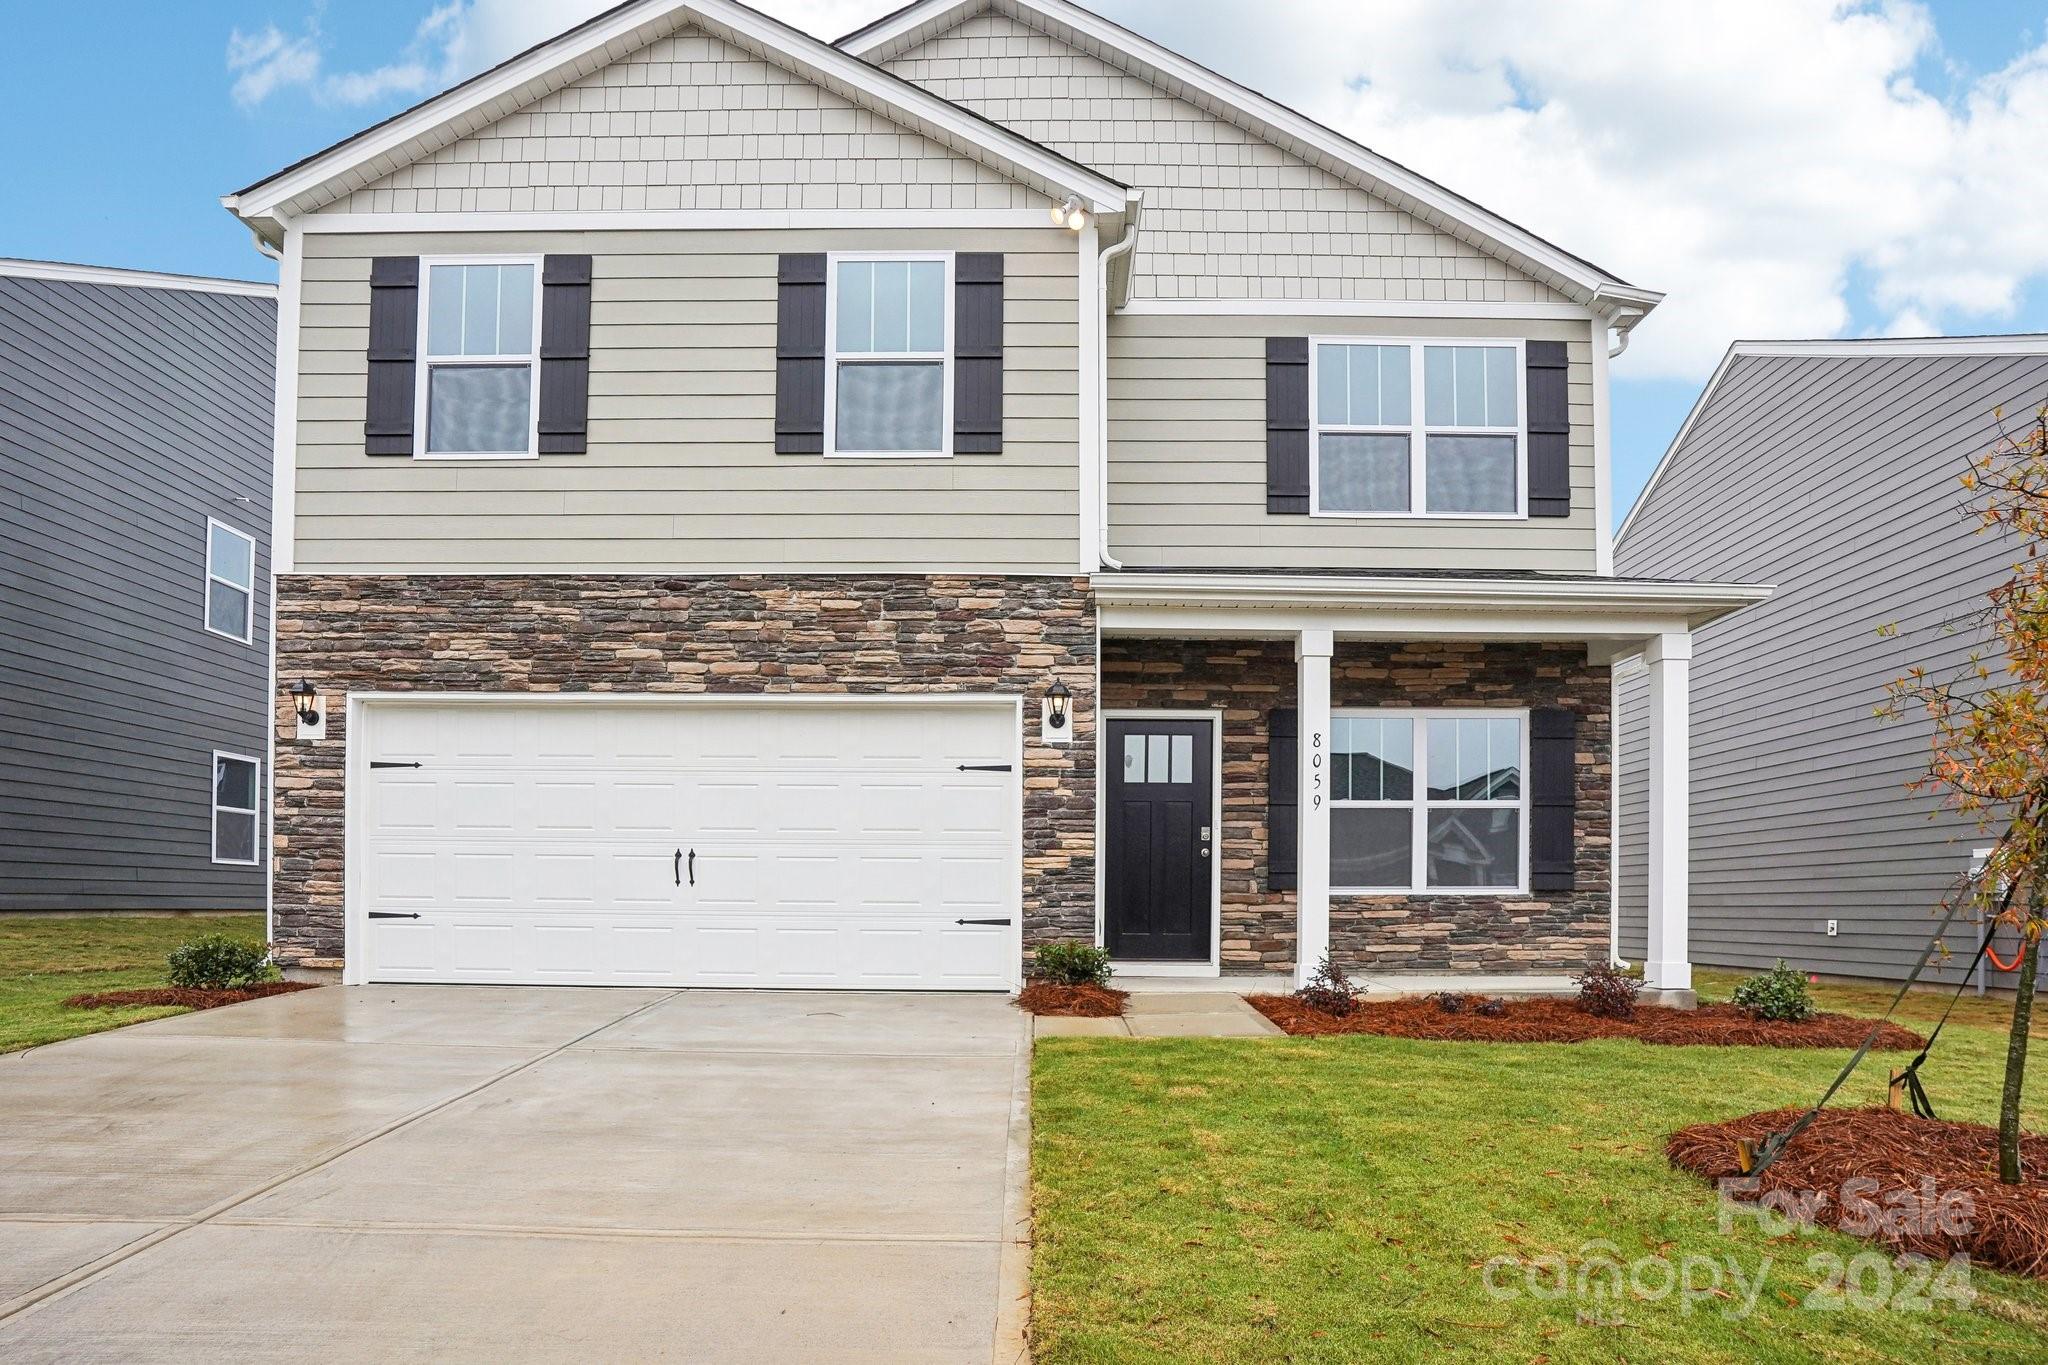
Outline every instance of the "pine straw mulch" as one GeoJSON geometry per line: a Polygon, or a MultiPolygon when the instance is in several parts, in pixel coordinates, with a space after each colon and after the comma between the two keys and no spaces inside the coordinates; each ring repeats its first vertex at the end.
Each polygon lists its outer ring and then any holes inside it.
{"type": "MultiPolygon", "coordinates": [[[[1985,1125],[1920,1119],[1902,1111],[1871,1107],[1822,1111],[1761,1176],[1752,1200],[1771,1195],[1825,1194],[1814,1218],[1827,1226],[1861,1223],[1843,1230],[1875,1239],[1897,1252],[1913,1252],[1939,1259],[1963,1252],[1974,1263],[2037,1278],[2048,1278],[2048,1136],[2021,1135],[2023,1184],[2008,1187],[1996,1179],[1997,1131],[1985,1125]],[[1874,1191],[1849,1191],[1876,1204],[1878,1213],[1844,1205],[1844,1184],[1855,1177],[1878,1182],[1874,1191]]],[[[1792,1123],[1803,1110],[1785,1109],[1683,1128],[1667,1139],[1667,1155],[1674,1166],[1712,1180],[1739,1176],[1735,1139],[1758,1141],[1792,1123]]],[[[1800,1206],[1774,1200],[1779,1213],[1800,1206]]]]}
{"type": "Polygon", "coordinates": [[[201,1010],[316,988],[320,983],[310,982],[275,981],[255,983],[245,987],[216,989],[164,987],[132,989],[74,995],[61,1002],[67,1007],[81,1009],[177,1006],[201,1010]]]}
{"type": "Polygon", "coordinates": [[[1065,985],[1035,980],[1027,983],[1014,1002],[1017,1006],[1035,1015],[1098,1018],[1114,1018],[1124,1015],[1128,992],[1091,984],[1065,985]]]}
{"type": "MultiPolygon", "coordinates": [[[[1361,1003],[1354,1014],[1341,1018],[1311,1008],[1288,995],[1252,995],[1247,1002],[1290,1035],[1367,1034],[1435,1041],[1538,1042],[1575,1043],[1594,1039],[1631,1038],[1649,1044],[1676,1046],[1751,1046],[1793,1048],[1855,1048],[1869,1034],[1871,1020],[1825,1013],[1801,1023],[1756,1020],[1732,1005],[1705,1005],[1689,1010],[1639,1004],[1632,1019],[1610,1019],[1587,1014],[1572,1000],[1544,998],[1499,1001],[1497,1014],[1476,1013],[1482,997],[1461,997],[1456,1011],[1445,1011],[1434,996],[1361,1003]]],[[[1918,1050],[1925,1040],[1908,1030],[1887,1022],[1875,1046],[1885,1050],[1918,1050]]]]}

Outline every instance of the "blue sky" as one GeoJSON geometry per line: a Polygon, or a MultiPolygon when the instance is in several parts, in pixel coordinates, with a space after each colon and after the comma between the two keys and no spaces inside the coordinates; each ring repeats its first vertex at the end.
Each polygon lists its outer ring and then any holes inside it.
{"type": "MultiPolygon", "coordinates": [[[[1090,0],[1092,6],[1290,103],[1670,298],[1613,371],[1618,513],[1625,511],[1728,341],[1737,336],[2048,330],[2048,251],[2020,211],[2048,159],[2048,0],[1958,0],[1865,7],[1818,0],[1739,0],[1634,6],[1603,0],[1530,7],[1517,0],[1296,0],[1249,8],[1222,0],[1090,0]],[[1472,12],[1497,15],[1475,40],[1472,12]],[[1604,46],[1627,56],[1602,67],[1604,46]]],[[[0,203],[0,254],[257,279],[275,277],[217,198],[412,102],[443,80],[601,8],[599,0],[228,0],[183,5],[117,0],[99,5],[14,5],[8,19],[10,43],[36,60],[15,62],[0,89],[0,162],[12,191],[0,203]],[[234,82],[260,68],[267,78],[257,98],[234,82]],[[253,60],[273,32],[284,53],[253,60]],[[247,60],[230,71],[232,38],[247,60]]],[[[830,36],[892,6],[890,0],[772,0],[762,7],[830,36]]]]}

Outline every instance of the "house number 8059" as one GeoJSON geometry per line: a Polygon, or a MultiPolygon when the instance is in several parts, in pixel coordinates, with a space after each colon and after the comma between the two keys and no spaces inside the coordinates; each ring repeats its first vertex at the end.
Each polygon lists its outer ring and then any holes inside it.
{"type": "Polygon", "coordinates": [[[1311,809],[1319,809],[1323,800],[1323,732],[1311,732],[1311,809]]]}

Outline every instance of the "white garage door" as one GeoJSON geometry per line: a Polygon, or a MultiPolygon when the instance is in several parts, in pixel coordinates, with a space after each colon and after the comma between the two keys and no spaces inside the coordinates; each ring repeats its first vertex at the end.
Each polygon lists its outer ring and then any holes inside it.
{"type": "Polygon", "coordinates": [[[576,699],[541,705],[473,699],[367,703],[352,748],[358,817],[352,852],[350,978],[365,981],[954,989],[1011,987],[1018,965],[1017,712],[1006,704],[614,703],[576,699]]]}

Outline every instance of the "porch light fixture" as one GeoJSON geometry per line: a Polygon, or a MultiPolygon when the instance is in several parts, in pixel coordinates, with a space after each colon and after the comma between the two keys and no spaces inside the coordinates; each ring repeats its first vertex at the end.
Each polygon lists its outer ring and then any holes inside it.
{"type": "Polygon", "coordinates": [[[1056,680],[1046,693],[1048,708],[1047,720],[1052,728],[1064,731],[1068,725],[1072,692],[1064,683],[1056,680]]]}
{"type": "Polygon", "coordinates": [[[315,726],[320,724],[322,717],[316,705],[317,695],[315,687],[309,680],[302,678],[291,690],[290,694],[294,701],[297,717],[304,725],[315,726]]]}
{"type": "Polygon", "coordinates": [[[1079,231],[1087,225],[1089,218],[1087,209],[1078,196],[1070,195],[1054,206],[1050,212],[1051,221],[1057,226],[1062,226],[1074,231],[1079,231]]]}

